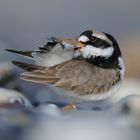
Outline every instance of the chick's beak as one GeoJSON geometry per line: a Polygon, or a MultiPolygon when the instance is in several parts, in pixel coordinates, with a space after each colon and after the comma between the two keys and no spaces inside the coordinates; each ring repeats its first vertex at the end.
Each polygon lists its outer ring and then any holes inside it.
{"type": "Polygon", "coordinates": [[[84,45],[86,44],[84,44],[80,42],[78,42],[75,46],[75,50],[81,49],[86,46],[84,45]]]}

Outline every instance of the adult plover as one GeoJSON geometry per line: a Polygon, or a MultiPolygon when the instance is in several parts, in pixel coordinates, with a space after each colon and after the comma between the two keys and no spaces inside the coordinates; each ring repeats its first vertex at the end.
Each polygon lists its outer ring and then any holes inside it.
{"type": "Polygon", "coordinates": [[[52,84],[57,87],[68,90],[69,92],[64,94],[72,97],[76,100],[84,101],[87,100],[98,100],[105,99],[116,92],[119,88],[123,79],[125,69],[123,61],[119,47],[117,42],[113,36],[107,33],[95,31],[96,30],[87,30],[82,33],[78,38],[69,39],[70,41],[68,42],[64,40],[59,40],[54,38],[49,41],[44,47],[40,47],[38,50],[25,52],[12,50],[7,50],[13,52],[14,52],[31,57],[35,60],[37,65],[35,65],[14,61],[13,63],[23,69],[28,71],[21,74],[21,79],[37,83],[46,84],[52,84]]]}

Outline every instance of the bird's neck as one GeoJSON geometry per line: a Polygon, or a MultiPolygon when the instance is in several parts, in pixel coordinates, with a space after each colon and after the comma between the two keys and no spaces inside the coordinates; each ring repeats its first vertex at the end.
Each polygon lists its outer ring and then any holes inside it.
{"type": "Polygon", "coordinates": [[[121,56],[119,56],[115,57],[114,55],[109,58],[107,59],[103,58],[105,57],[100,57],[100,56],[92,58],[92,57],[85,60],[88,62],[97,66],[98,67],[105,69],[113,69],[118,70],[120,74],[120,78],[123,79],[125,71],[125,68],[123,60],[121,56]]]}
{"type": "Polygon", "coordinates": [[[112,55],[111,57],[107,58],[101,56],[91,57],[86,59],[86,61],[95,65],[101,68],[108,69],[110,69],[115,68],[113,69],[119,68],[118,61],[118,57],[116,58],[112,55]]]}

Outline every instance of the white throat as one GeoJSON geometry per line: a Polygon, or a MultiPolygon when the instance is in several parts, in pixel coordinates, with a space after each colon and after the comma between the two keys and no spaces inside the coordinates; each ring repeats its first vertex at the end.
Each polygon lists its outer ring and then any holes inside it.
{"type": "Polygon", "coordinates": [[[108,58],[113,54],[114,48],[111,46],[107,48],[99,48],[89,45],[87,45],[87,46],[81,49],[82,54],[84,58],[97,57],[98,56],[105,57],[107,59],[108,58]]]}

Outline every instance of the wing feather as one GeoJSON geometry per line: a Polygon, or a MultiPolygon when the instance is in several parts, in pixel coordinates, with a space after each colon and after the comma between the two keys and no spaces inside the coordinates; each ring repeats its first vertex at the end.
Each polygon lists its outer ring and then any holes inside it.
{"type": "Polygon", "coordinates": [[[33,51],[32,50],[26,51],[21,51],[10,49],[5,49],[6,51],[18,54],[23,56],[26,57],[33,59],[32,53],[33,51]]]}
{"type": "Polygon", "coordinates": [[[40,66],[35,65],[21,62],[17,61],[12,61],[13,64],[21,68],[22,69],[27,71],[40,70],[46,69],[46,67],[40,66]]]}
{"type": "Polygon", "coordinates": [[[117,82],[119,81],[119,73],[117,70],[113,69],[103,69],[98,67],[83,60],[71,60],[71,61],[48,68],[39,66],[32,65],[24,63],[19,62],[14,64],[18,64],[19,67],[23,68],[23,65],[25,70],[29,70],[29,72],[24,72],[26,73],[21,74],[21,79],[37,83],[46,84],[53,84],[58,87],[60,87],[64,89],[71,90],[77,95],[87,95],[94,94],[96,95],[101,93],[106,92],[117,82]]]}
{"type": "Polygon", "coordinates": [[[47,83],[52,84],[54,84],[55,83],[57,79],[53,78],[52,79],[50,78],[45,78],[47,79],[43,78],[36,77],[28,76],[22,76],[20,77],[23,81],[24,80],[36,83],[43,84],[49,84],[47,83]]]}

